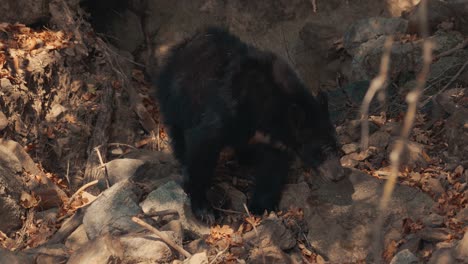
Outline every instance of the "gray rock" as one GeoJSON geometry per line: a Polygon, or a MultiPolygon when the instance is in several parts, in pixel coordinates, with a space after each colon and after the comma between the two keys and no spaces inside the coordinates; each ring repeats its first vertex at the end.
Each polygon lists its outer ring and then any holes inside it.
{"type": "Polygon", "coordinates": [[[137,169],[145,163],[144,161],[137,159],[131,159],[126,158],[122,159],[115,159],[107,163],[106,164],[108,175],[109,180],[111,185],[113,185],[118,182],[131,178],[135,173],[137,169]]]}
{"type": "Polygon", "coordinates": [[[209,228],[203,223],[197,220],[192,213],[190,205],[190,201],[187,195],[181,187],[175,181],[171,181],[161,186],[149,194],[145,200],[140,204],[143,211],[146,213],[156,212],[166,210],[175,210],[178,212],[183,228],[199,235],[204,235],[209,234],[209,228]]]}
{"type": "Polygon", "coordinates": [[[108,34],[114,37],[113,41],[115,45],[119,48],[129,52],[134,52],[144,41],[144,35],[140,21],[139,17],[134,13],[128,10],[126,10],[118,16],[113,16],[113,20],[109,21],[108,28],[108,34]]]}
{"type": "Polygon", "coordinates": [[[161,228],[160,230],[163,231],[167,231],[171,233],[171,238],[172,236],[173,241],[180,245],[182,245],[182,243],[184,240],[184,236],[183,232],[184,232],[181,222],[178,220],[172,220],[161,228]]]}
{"type": "Polygon", "coordinates": [[[183,247],[190,253],[193,254],[200,252],[206,251],[210,248],[209,247],[205,240],[206,239],[196,239],[190,242],[183,247]]]}
{"type": "Polygon", "coordinates": [[[206,252],[202,252],[193,255],[189,258],[183,261],[183,264],[207,264],[209,263],[208,259],[207,254],[206,252]]]}
{"type": "Polygon", "coordinates": [[[290,257],[283,252],[280,248],[273,246],[268,246],[270,247],[262,248],[255,248],[252,250],[248,260],[247,259],[247,263],[253,263],[258,264],[265,263],[278,264],[291,263],[291,261],[290,257]]]}
{"type": "Polygon", "coordinates": [[[17,156],[8,148],[0,144],[0,209],[2,213],[0,215],[0,230],[8,234],[17,228],[21,226],[21,218],[24,214],[24,208],[18,204],[22,190],[28,192],[28,190],[21,180],[20,173],[22,170],[22,165],[17,156]]]}
{"type": "Polygon", "coordinates": [[[224,184],[221,184],[221,187],[224,191],[225,195],[229,202],[229,208],[235,211],[239,212],[243,212],[245,211],[244,204],[247,204],[247,198],[245,194],[231,185],[226,183],[222,183],[224,184]]]}
{"type": "MultiPolygon", "coordinates": [[[[400,159],[401,159],[402,163],[412,168],[417,167],[425,167],[429,164],[428,163],[422,154],[424,150],[424,145],[412,141],[408,141],[406,145],[402,155],[400,159]]],[[[390,155],[391,151],[394,149],[394,145],[397,138],[393,138],[390,140],[390,144],[387,148],[387,156],[390,155]]]]}
{"type": "Polygon", "coordinates": [[[131,220],[131,217],[142,213],[141,209],[138,205],[138,198],[134,191],[137,189],[134,185],[127,181],[121,181],[105,191],[87,208],[83,220],[84,227],[89,238],[92,239],[103,234],[109,233],[113,235],[133,231],[142,230],[139,226],[131,220]]]}
{"type": "Polygon", "coordinates": [[[443,249],[439,249],[433,252],[431,257],[428,262],[428,264],[451,264],[455,262],[455,260],[452,254],[450,249],[446,248],[441,248],[443,249]]]}
{"type": "Polygon", "coordinates": [[[286,211],[292,208],[302,208],[307,201],[310,194],[310,188],[307,183],[303,182],[296,184],[288,184],[284,187],[279,205],[280,210],[286,211]]]}
{"type": "Polygon", "coordinates": [[[391,135],[386,132],[382,131],[378,131],[369,136],[369,146],[373,146],[378,148],[381,149],[385,149],[389,143],[389,142],[391,135]]]}
{"type": "Polygon", "coordinates": [[[33,255],[24,254],[20,252],[12,252],[6,249],[0,247],[0,263],[17,264],[35,264],[36,262],[33,255]]]}
{"type": "Polygon", "coordinates": [[[359,162],[358,160],[354,159],[352,155],[350,155],[355,153],[350,153],[352,154],[346,155],[340,158],[340,162],[343,167],[352,168],[354,168],[358,166],[359,162]]]}
{"type": "Polygon", "coordinates": [[[408,250],[416,254],[420,249],[422,244],[422,241],[420,237],[416,235],[412,234],[405,239],[406,241],[398,248],[401,250],[407,249],[408,250]]]}
{"type": "Polygon", "coordinates": [[[0,112],[0,131],[1,131],[7,127],[8,125],[8,120],[4,113],[1,110],[0,112]]]}
{"type": "MultiPolygon", "coordinates": [[[[311,197],[304,206],[304,211],[309,230],[308,239],[316,250],[327,257],[331,263],[355,262],[367,258],[369,253],[369,248],[372,242],[368,239],[377,215],[377,208],[382,192],[384,182],[353,169],[348,178],[336,183],[325,183],[317,189],[311,192],[311,197]]],[[[387,218],[384,232],[387,233],[389,227],[401,227],[401,219],[408,217],[412,219],[422,219],[428,214],[434,203],[430,197],[418,190],[407,186],[397,185],[389,205],[387,218]]]]}
{"type": "Polygon", "coordinates": [[[108,235],[104,235],[106,236],[99,237],[91,241],[81,248],[73,253],[66,264],[96,263],[108,263],[117,262],[123,259],[123,247],[118,240],[108,235]]]}
{"type": "Polygon", "coordinates": [[[461,209],[457,214],[455,218],[459,221],[465,223],[465,225],[468,225],[468,207],[461,209]]]}
{"type": "MultiPolygon", "coordinates": [[[[437,30],[442,22],[446,22],[451,21],[453,25],[452,24],[452,29],[460,30],[465,33],[468,33],[466,23],[468,22],[466,19],[466,2],[462,1],[451,1],[429,0],[427,2],[428,20],[428,24],[430,32],[433,32],[437,30]]],[[[418,5],[409,12],[403,16],[409,21],[408,26],[408,33],[419,33],[421,20],[419,17],[419,12],[421,7],[419,3],[418,5]]]]}
{"type": "MultiPolygon", "coordinates": [[[[361,121],[359,120],[350,120],[346,125],[343,132],[349,135],[352,141],[355,142],[360,140],[361,136],[361,121]]],[[[372,134],[378,130],[378,128],[373,122],[369,122],[369,134],[372,134]]]]}
{"type": "Polygon", "coordinates": [[[54,104],[45,117],[46,121],[51,122],[56,122],[60,117],[63,114],[68,110],[63,106],[59,104],[54,104]]]}
{"type": "Polygon", "coordinates": [[[394,18],[372,17],[373,18],[363,19],[359,20],[352,24],[346,31],[344,35],[344,47],[350,54],[355,55],[355,48],[361,44],[371,40],[377,39],[378,37],[383,36],[398,34],[403,34],[407,31],[408,22],[401,18],[394,18]]]}
{"type": "Polygon", "coordinates": [[[448,118],[445,124],[445,135],[447,140],[448,146],[448,153],[452,156],[468,157],[468,132],[465,127],[468,122],[468,109],[464,108],[460,108],[448,118]]]}
{"type": "Polygon", "coordinates": [[[277,247],[283,250],[287,250],[290,249],[296,245],[296,240],[290,230],[286,228],[280,219],[276,217],[271,216],[266,219],[256,228],[257,230],[253,230],[243,235],[243,239],[249,243],[255,246],[262,248],[266,247],[273,246],[277,247]]]}
{"type": "Polygon", "coordinates": [[[426,180],[425,185],[426,185],[428,190],[435,195],[436,198],[440,197],[441,195],[445,193],[445,189],[442,185],[439,179],[435,178],[430,178],[426,180]]]}
{"type": "Polygon", "coordinates": [[[342,149],[345,154],[349,154],[355,152],[359,150],[359,145],[355,143],[349,143],[351,144],[346,144],[342,146],[342,149]]]}
{"type": "MultiPolygon", "coordinates": [[[[143,234],[130,234],[120,237],[119,239],[124,251],[123,252],[124,263],[169,263],[174,257],[171,248],[162,241],[158,236],[150,234],[147,235],[143,234]]],[[[172,232],[169,234],[167,231],[163,233],[172,239],[172,232]]]]}
{"type": "Polygon", "coordinates": [[[427,227],[425,228],[419,232],[419,234],[422,240],[430,242],[438,242],[448,240],[451,236],[451,234],[450,229],[446,228],[431,228],[427,227]]]}
{"type": "Polygon", "coordinates": [[[444,217],[437,214],[431,214],[422,220],[425,226],[430,227],[441,227],[444,223],[444,217]]]}
{"type": "Polygon", "coordinates": [[[468,231],[465,231],[465,233],[462,239],[460,240],[455,248],[453,253],[456,259],[462,260],[468,260],[468,231]]]}
{"type": "Polygon", "coordinates": [[[89,241],[84,225],[80,225],[66,240],[65,242],[65,246],[69,249],[73,251],[75,251],[86,245],[89,241]]]}
{"type": "Polygon", "coordinates": [[[49,0],[38,0],[40,1],[32,0],[5,0],[0,7],[0,16],[3,22],[11,23],[15,23],[17,22],[25,24],[33,24],[45,19],[49,16],[48,4],[49,0]]]}
{"type": "Polygon", "coordinates": [[[407,249],[403,250],[402,250],[395,255],[392,259],[390,263],[391,264],[415,264],[420,263],[419,259],[410,251],[407,249]]]}

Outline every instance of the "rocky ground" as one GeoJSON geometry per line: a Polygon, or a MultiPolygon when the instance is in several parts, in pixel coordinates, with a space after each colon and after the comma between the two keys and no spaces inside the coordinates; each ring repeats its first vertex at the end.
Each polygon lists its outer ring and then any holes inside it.
{"type": "MultiPolygon", "coordinates": [[[[368,263],[372,263],[373,230],[384,181],[390,173],[388,155],[400,133],[402,118],[406,110],[405,96],[415,85],[416,75],[422,67],[421,39],[418,35],[417,5],[411,1],[359,1],[352,3],[345,1],[244,1],[240,0],[146,1],[115,2],[115,12],[99,13],[104,11],[86,1],[18,1],[9,0],[0,9],[0,76],[0,263],[368,263]],[[220,180],[210,194],[213,205],[222,215],[215,226],[209,227],[193,218],[187,196],[181,188],[180,168],[171,155],[163,125],[159,123],[158,107],[149,96],[150,85],[145,74],[157,70],[157,63],[148,59],[149,46],[156,48],[155,58],[169,44],[207,24],[225,25],[252,44],[275,52],[287,59],[311,88],[329,90],[332,116],[344,154],[340,162],[347,167],[347,177],[338,183],[326,182],[304,171],[299,164],[293,168],[278,211],[259,217],[250,215],[245,207],[252,185],[252,171],[239,165],[229,149],[222,154],[217,171],[220,180]],[[383,100],[371,104],[369,149],[361,150],[358,111],[370,81],[378,72],[384,41],[389,34],[396,38],[391,51],[390,80],[383,100]],[[151,227],[140,225],[143,220],[151,227]]],[[[404,163],[385,219],[382,257],[386,263],[465,263],[468,258],[468,158],[468,50],[467,5],[456,1],[429,1],[430,40],[435,44],[434,57],[412,134],[404,154],[404,163]]]]}

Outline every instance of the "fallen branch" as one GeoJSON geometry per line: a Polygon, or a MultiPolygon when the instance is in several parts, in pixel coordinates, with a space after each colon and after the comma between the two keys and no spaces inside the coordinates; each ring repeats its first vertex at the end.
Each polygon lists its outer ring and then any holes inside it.
{"type": "Polygon", "coordinates": [[[143,220],[136,217],[132,217],[132,221],[143,227],[147,229],[155,234],[162,240],[176,250],[187,258],[190,258],[192,255],[180,246],[167,237],[166,235],[144,221],[143,220]]]}

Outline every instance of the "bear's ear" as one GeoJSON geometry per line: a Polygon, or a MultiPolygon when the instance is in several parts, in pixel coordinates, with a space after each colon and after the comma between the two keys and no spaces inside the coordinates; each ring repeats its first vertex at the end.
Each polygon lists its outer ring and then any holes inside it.
{"type": "Polygon", "coordinates": [[[294,94],[295,76],[288,64],[286,62],[279,58],[275,58],[273,62],[272,68],[272,72],[273,78],[275,82],[279,86],[281,90],[287,94],[294,94]]]}
{"type": "Polygon", "coordinates": [[[320,106],[320,109],[325,112],[328,113],[328,97],[326,93],[320,90],[317,95],[316,97],[318,102],[320,106]]]}

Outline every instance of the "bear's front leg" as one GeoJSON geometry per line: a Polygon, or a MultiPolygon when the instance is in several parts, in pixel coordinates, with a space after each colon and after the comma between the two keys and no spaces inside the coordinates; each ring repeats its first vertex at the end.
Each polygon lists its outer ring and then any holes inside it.
{"type": "Polygon", "coordinates": [[[184,188],[186,192],[190,197],[192,210],[196,218],[209,224],[213,224],[215,219],[212,207],[208,200],[206,195],[209,188],[212,184],[212,180],[219,155],[222,146],[216,132],[212,131],[207,127],[200,127],[186,131],[185,136],[186,153],[185,156],[185,167],[186,171],[184,188]]]}
{"type": "Polygon", "coordinates": [[[256,214],[263,214],[265,210],[270,211],[275,210],[280,200],[283,187],[286,182],[290,165],[290,155],[285,151],[266,144],[258,144],[255,146],[257,159],[256,169],[256,185],[249,209],[256,214]]]}

